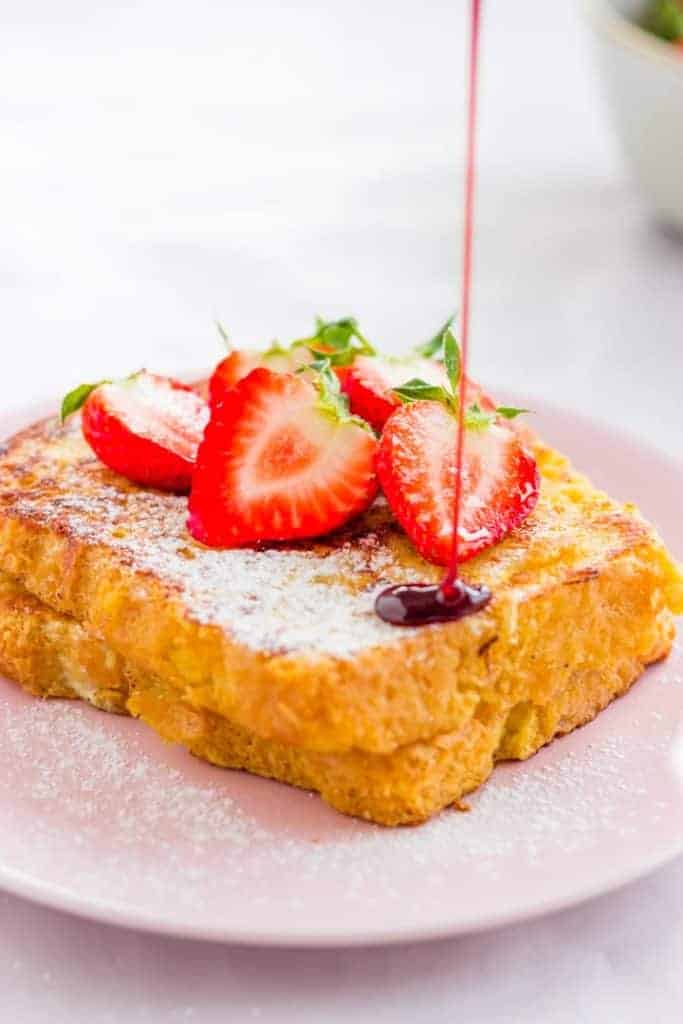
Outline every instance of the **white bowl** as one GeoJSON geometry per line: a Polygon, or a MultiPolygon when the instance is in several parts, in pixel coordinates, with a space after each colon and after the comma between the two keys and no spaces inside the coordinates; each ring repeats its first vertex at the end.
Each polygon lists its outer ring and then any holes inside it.
{"type": "Polygon", "coordinates": [[[599,64],[614,123],[625,152],[657,218],[664,223],[683,229],[683,55],[679,49],[641,29],[635,22],[645,7],[644,0],[586,0],[586,7],[595,36],[599,64]]]}

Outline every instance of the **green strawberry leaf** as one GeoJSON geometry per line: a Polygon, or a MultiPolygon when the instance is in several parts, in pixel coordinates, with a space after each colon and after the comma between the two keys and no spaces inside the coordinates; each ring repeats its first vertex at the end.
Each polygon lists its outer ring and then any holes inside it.
{"type": "Polygon", "coordinates": [[[233,347],[228,333],[221,321],[215,320],[215,325],[221,337],[227,348],[228,352],[232,351],[233,347]]]}
{"type": "Polygon", "coordinates": [[[322,357],[327,358],[331,366],[335,366],[339,367],[351,365],[354,361],[358,352],[355,348],[350,345],[335,351],[329,351],[329,347],[320,345],[320,343],[314,343],[307,346],[312,355],[318,358],[322,357]]]}
{"type": "Polygon", "coordinates": [[[438,385],[431,384],[420,379],[415,378],[408,381],[402,386],[392,389],[395,394],[406,404],[422,400],[432,400],[439,401],[450,407],[452,401],[451,397],[446,389],[438,385]]]}
{"type": "Polygon", "coordinates": [[[450,386],[454,397],[458,396],[460,378],[461,374],[461,358],[460,349],[457,341],[450,328],[446,328],[443,337],[443,348],[444,362],[449,379],[450,386]]]}
{"type": "Polygon", "coordinates": [[[289,350],[284,346],[275,338],[267,349],[263,352],[262,356],[264,359],[272,356],[287,355],[289,350]]]}
{"type": "Polygon", "coordinates": [[[318,317],[316,321],[317,327],[315,339],[322,345],[335,351],[339,351],[348,347],[355,333],[356,327],[356,321],[352,318],[344,318],[337,321],[325,322],[318,317]]]}
{"type": "Polygon", "coordinates": [[[496,417],[496,413],[487,413],[482,410],[476,402],[466,409],[465,414],[465,425],[466,429],[477,431],[486,429],[495,422],[496,417]]]}
{"type": "Polygon", "coordinates": [[[333,366],[346,366],[351,364],[357,355],[376,355],[376,350],[361,332],[354,317],[347,317],[334,321],[325,321],[317,316],[315,333],[311,336],[293,341],[291,348],[305,346],[315,355],[328,356],[333,366]]]}
{"type": "Polygon", "coordinates": [[[443,351],[444,335],[451,327],[455,319],[455,315],[451,315],[432,338],[414,348],[415,354],[425,358],[434,358],[443,351]]]}
{"type": "Polygon", "coordinates": [[[683,37],[683,7],[674,0],[650,0],[642,20],[643,27],[665,41],[676,42],[683,37]]]}
{"type": "Polygon", "coordinates": [[[96,383],[80,385],[68,393],[64,398],[61,404],[60,415],[60,419],[62,423],[70,416],[82,407],[92,392],[104,384],[111,383],[107,380],[102,380],[96,383]]]}
{"type": "Polygon", "coordinates": [[[520,408],[500,406],[496,408],[496,414],[501,417],[510,420],[514,419],[520,415],[531,412],[529,411],[531,410],[520,408]]]}
{"type": "Polygon", "coordinates": [[[372,433],[371,427],[364,419],[350,414],[348,401],[346,397],[341,391],[338,377],[334,372],[329,358],[325,357],[315,360],[310,364],[299,369],[298,373],[314,370],[317,375],[315,383],[319,392],[318,408],[325,414],[342,423],[353,423],[372,433]]]}
{"type": "Polygon", "coordinates": [[[298,374],[302,374],[308,371],[314,371],[317,373],[324,373],[332,366],[331,361],[328,356],[324,356],[313,359],[310,363],[300,366],[295,372],[298,374]]]}

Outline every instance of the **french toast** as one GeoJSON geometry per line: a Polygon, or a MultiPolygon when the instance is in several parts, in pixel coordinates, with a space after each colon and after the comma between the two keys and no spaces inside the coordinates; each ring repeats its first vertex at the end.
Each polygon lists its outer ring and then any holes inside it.
{"type": "Polygon", "coordinates": [[[50,698],[81,699],[102,710],[125,714],[131,686],[124,659],[68,618],[53,611],[5,574],[0,571],[0,673],[17,682],[28,692],[36,696],[50,698]]]}
{"type": "MultiPolygon", "coordinates": [[[[467,578],[490,586],[495,598],[479,615],[438,626],[398,629],[381,622],[372,611],[376,592],[389,583],[438,579],[438,569],[419,558],[381,501],[340,533],[317,541],[252,549],[208,550],[188,538],[185,500],[132,485],[100,464],[83,441],[76,415],[64,427],[51,419],[12,437],[0,458],[0,567],[40,600],[38,615],[55,615],[54,635],[68,629],[75,662],[90,659],[90,686],[95,694],[117,689],[92,669],[92,659],[121,659],[120,686],[130,688],[129,708],[166,737],[217,763],[243,768],[316,789],[338,809],[387,824],[420,821],[481,783],[500,757],[527,757],[552,737],[590,719],[671,647],[674,615],[683,610],[682,576],[652,529],[636,513],[599,493],[558,454],[538,443],[535,450],[542,476],[541,501],[521,528],[468,563],[467,578]]],[[[46,670],[42,693],[56,692],[68,682],[46,670]]]]}
{"type": "Polygon", "coordinates": [[[219,766],[243,769],[318,792],[337,810],[387,825],[419,823],[439,809],[462,798],[487,778],[498,760],[526,758],[558,734],[565,733],[589,720],[631,683],[626,676],[617,689],[612,685],[597,686],[594,679],[577,678],[571,687],[541,705],[516,706],[511,713],[489,705],[480,707],[464,728],[400,747],[386,755],[354,750],[336,754],[325,754],[261,738],[212,712],[187,705],[177,689],[140,671],[70,618],[50,609],[10,578],[0,572],[0,671],[37,696],[80,698],[103,710],[128,712],[141,718],[167,741],[182,744],[195,755],[219,766]]]}

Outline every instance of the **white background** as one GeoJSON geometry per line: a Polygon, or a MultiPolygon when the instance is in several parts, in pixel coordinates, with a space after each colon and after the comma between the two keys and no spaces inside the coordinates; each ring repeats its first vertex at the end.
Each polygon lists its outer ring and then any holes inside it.
{"type": "MultiPolygon", "coordinates": [[[[3,7],[0,35],[0,352],[0,401],[4,409],[90,379],[130,372],[141,365],[167,371],[211,362],[221,353],[211,320],[220,315],[239,343],[257,345],[302,334],[314,314],[356,314],[371,337],[398,351],[428,335],[457,302],[464,0],[325,0],[303,3],[155,0],[26,0],[3,7]]],[[[588,35],[573,3],[487,0],[486,9],[474,336],[476,374],[485,382],[608,418],[676,453],[683,442],[683,246],[651,224],[613,141],[594,76],[588,35]]],[[[316,1021],[664,1022],[679,1020],[683,998],[683,863],[627,890],[558,916],[480,937],[387,950],[313,953],[245,951],[139,936],[80,921],[0,896],[0,1018],[25,1024],[47,1021],[316,1021]]]]}

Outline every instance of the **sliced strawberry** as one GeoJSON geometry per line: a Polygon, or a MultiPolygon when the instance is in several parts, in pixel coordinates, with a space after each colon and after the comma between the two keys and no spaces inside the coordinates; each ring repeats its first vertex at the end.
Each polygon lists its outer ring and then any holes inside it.
{"type": "MultiPolygon", "coordinates": [[[[388,418],[401,403],[393,389],[402,385],[412,379],[420,379],[427,383],[447,387],[448,377],[443,364],[427,358],[396,359],[367,356],[358,356],[348,370],[342,386],[349,399],[351,411],[369,422],[376,431],[380,432],[388,418]]],[[[484,412],[495,410],[495,403],[473,382],[469,380],[466,393],[466,404],[478,403],[484,412]]]]}
{"type": "Polygon", "coordinates": [[[232,547],[258,542],[318,537],[338,527],[370,506],[378,489],[373,463],[378,444],[370,432],[332,404],[328,404],[316,385],[300,376],[257,368],[230,390],[219,405],[215,406],[199,451],[190,498],[188,528],[193,537],[211,547],[232,547]]]}
{"type": "Polygon", "coordinates": [[[241,380],[257,367],[264,367],[276,372],[293,372],[313,359],[307,348],[302,346],[286,349],[274,345],[272,348],[264,352],[252,350],[234,350],[218,364],[209,381],[209,399],[212,408],[225,397],[227,391],[231,390],[241,380]]]}
{"type": "Polygon", "coordinates": [[[209,380],[209,393],[211,405],[222,398],[226,390],[231,389],[252,370],[261,364],[262,354],[258,352],[235,350],[219,362],[209,380]]]}
{"type": "Polygon", "coordinates": [[[102,383],[91,388],[85,386],[66,398],[62,414],[73,412],[82,404],[82,428],[85,439],[102,462],[131,481],[146,486],[179,493],[189,491],[197,451],[209,414],[208,405],[194,390],[177,381],[143,371],[123,381],[102,383]]]}
{"type": "MultiPolygon", "coordinates": [[[[378,477],[393,513],[422,556],[438,564],[448,564],[452,551],[454,522],[455,462],[457,419],[445,405],[436,401],[419,401],[401,407],[391,416],[384,429],[376,462],[378,477]]],[[[465,436],[459,542],[459,558],[464,561],[498,542],[525,519],[536,505],[539,493],[539,477],[535,461],[512,430],[493,422],[484,429],[467,429],[465,436]]]]}

